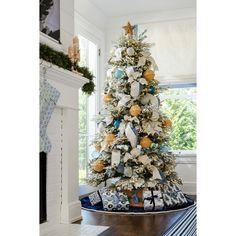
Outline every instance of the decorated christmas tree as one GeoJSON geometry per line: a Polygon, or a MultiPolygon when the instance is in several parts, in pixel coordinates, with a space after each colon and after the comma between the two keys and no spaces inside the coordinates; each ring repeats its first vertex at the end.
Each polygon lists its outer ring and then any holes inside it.
{"type": "Polygon", "coordinates": [[[111,52],[111,56],[108,62],[109,66],[103,97],[104,106],[98,118],[98,132],[94,140],[94,146],[96,150],[93,154],[93,158],[90,164],[90,170],[88,182],[92,185],[96,186],[112,178],[113,187],[120,191],[126,192],[136,190],[152,190],[165,191],[165,186],[171,184],[181,184],[181,180],[175,171],[175,157],[168,145],[172,123],[161,111],[161,104],[158,96],[162,90],[158,85],[158,81],[156,78],[158,68],[154,60],[151,56],[150,50],[151,44],[145,42],[146,37],[144,32],[139,35],[134,32],[136,28],[129,23],[123,27],[124,33],[115,45],[111,52]]]}

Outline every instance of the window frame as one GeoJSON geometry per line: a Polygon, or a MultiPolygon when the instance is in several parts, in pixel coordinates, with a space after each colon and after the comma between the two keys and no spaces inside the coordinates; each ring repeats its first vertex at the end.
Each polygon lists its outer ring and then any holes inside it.
{"type": "MultiPolygon", "coordinates": [[[[197,88],[197,83],[192,81],[190,82],[175,82],[169,83],[165,82],[161,82],[159,85],[160,88],[172,89],[179,88],[193,88],[193,87],[197,88]]],[[[173,99],[178,100],[176,99],[196,100],[197,96],[197,92],[194,94],[188,95],[190,94],[182,95],[164,95],[160,94],[159,97],[161,102],[162,101],[168,99],[173,99]]],[[[171,150],[174,154],[181,158],[184,157],[191,157],[195,158],[196,156],[196,149],[194,150],[171,150]]]]}

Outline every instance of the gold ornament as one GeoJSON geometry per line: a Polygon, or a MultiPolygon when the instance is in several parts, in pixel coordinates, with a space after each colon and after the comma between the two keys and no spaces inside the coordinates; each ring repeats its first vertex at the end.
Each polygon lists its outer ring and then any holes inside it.
{"type": "Polygon", "coordinates": [[[151,146],[152,142],[150,138],[146,137],[145,137],[141,139],[140,144],[143,148],[149,148],[151,146]]]}
{"type": "Polygon", "coordinates": [[[103,162],[104,161],[99,160],[95,161],[92,165],[92,169],[97,172],[102,172],[105,166],[103,162]]]}
{"type": "Polygon", "coordinates": [[[101,148],[101,144],[100,143],[96,143],[95,146],[96,151],[99,152],[100,152],[101,148]]]}
{"type": "Polygon", "coordinates": [[[112,100],[112,96],[109,94],[105,94],[103,97],[103,101],[106,103],[108,103],[112,100]]]}
{"type": "Polygon", "coordinates": [[[112,144],[112,143],[115,139],[115,135],[112,133],[110,133],[106,135],[106,141],[108,144],[112,144]]]}
{"type": "Polygon", "coordinates": [[[148,82],[154,79],[155,75],[154,71],[153,71],[149,69],[145,71],[143,75],[144,77],[148,82]]]}
{"type": "Polygon", "coordinates": [[[164,120],[164,127],[169,128],[173,127],[172,126],[172,124],[171,120],[167,119],[168,120],[164,120]]]}
{"type": "Polygon", "coordinates": [[[129,34],[132,35],[133,35],[133,32],[134,26],[131,25],[129,21],[127,24],[127,25],[122,27],[125,31],[125,35],[129,34]]]}
{"type": "Polygon", "coordinates": [[[130,114],[133,116],[138,116],[141,112],[142,111],[139,105],[133,105],[130,109],[130,114]]]}

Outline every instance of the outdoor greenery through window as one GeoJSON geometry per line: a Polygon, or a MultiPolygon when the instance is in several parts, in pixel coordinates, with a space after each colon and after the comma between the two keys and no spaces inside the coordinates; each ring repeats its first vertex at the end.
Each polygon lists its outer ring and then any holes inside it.
{"type": "Polygon", "coordinates": [[[169,117],[172,122],[172,129],[170,141],[170,145],[172,150],[184,151],[185,150],[192,150],[192,151],[196,150],[196,144],[197,146],[196,139],[196,87],[188,87],[188,85],[183,86],[178,87],[178,86],[171,88],[166,89],[160,96],[162,107],[163,112],[169,117]]]}
{"type": "MultiPolygon", "coordinates": [[[[81,184],[86,183],[87,174],[88,166],[88,161],[91,156],[92,150],[90,144],[95,135],[96,125],[94,119],[93,119],[96,113],[96,94],[89,96],[83,93],[80,88],[79,93],[79,183],[81,184]]],[[[85,38],[79,35],[80,45],[80,66],[87,66],[92,73],[97,77],[97,45],[85,38]]],[[[96,77],[94,81],[96,85],[96,77]]]]}

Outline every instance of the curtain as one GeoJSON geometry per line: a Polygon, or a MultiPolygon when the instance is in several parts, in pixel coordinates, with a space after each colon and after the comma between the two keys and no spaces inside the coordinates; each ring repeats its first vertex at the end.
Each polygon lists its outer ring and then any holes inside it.
{"type": "Polygon", "coordinates": [[[196,80],[196,19],[186,19],[184,20],[170,21],[141,24],[139,26],[139,33],[140,33],[147,29],[147,37],[146,41],[156,44],[151,49],[152,56],[154,57],[159,68],[158,74],[161,80],[168,80],[168,78],[173,78],[171,79],[176,80],[175,78],[186,80],[190,79],[189,83],[194,81],[192,80],[196,80]]]}
{"type": "Polygon", "coordinates": [[[40,152],[44,152],[46,153],[50,152],[51,148],[51,144],[46,131],[49,122],[53,111],[59,98],[60,94],[60,92],[55,88],[48,83],[46,79],[42,79],[41,81],[40,79],[40,152]]]}

